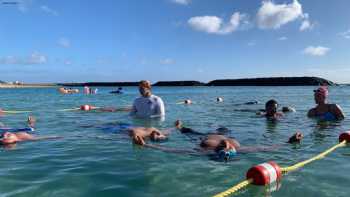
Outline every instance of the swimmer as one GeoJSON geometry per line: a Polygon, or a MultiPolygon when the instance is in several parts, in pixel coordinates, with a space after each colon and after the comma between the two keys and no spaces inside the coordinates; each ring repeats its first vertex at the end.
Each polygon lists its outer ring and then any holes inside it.
{"type": "Polygon", "coordinates": [[[139,92],[141,96],[139,97],[134,100],[130,114],[131,116],[135,116],[139,118],[164,118],[165,114],[165,108],[163,100],[159,97],[155,95],[153,95],[151,89],[152,89],[150,81],[142,80],[139,84],[139,92]]]}
{"type": "Polygon", "coordinates": [[[138,127],[132,127],[127,129],[129,131],[129,135],[132,139],[135,144],[140,145],[142,146],[146,144],[145,140],[147,139],[151,139],[153,141],[162,141],[167,139],[167,134],[155,128],[151,127],[152,128],[138,127]]]}
{"type": "Polygon", "coordinates": [[[314,117],[319,118],[322,120],[330,121],[335,120],[341,120],[345,118],[344,114],[342,110],[339,105],[335,104],[328,104],[327,102],[327,98],[329,94],[328,88],[326,86],[322,86],[315,90],[314,91],[314,98],[316,105],[317,106],[313,108],[308,111],[308,117],[314,117]]]}
{"type": "Polygon", "coordinates": [[[223,102],[224,101],[222,97],[217,97],[216,100],[218,102],[223,102]]]}
{"type": "Polygon", "coordinates": [[[267,101],[265,105],[265,112],[258,112],[257,115],[265,116],[266,118],[275,120],[280,118],[284,116],[283,113],[277,111],[278,109],[278,105],[277,101],[272,99],[272,100],[267,101]]]}
{"type": "Polygon", "coordinates": [[[29,141],[33,141],[51,139],[56,139],[61,138],[56,136],[37,137],[25,132],[18,132],[14,133],[10,132],[6,132],[1,135],[0,142],[1,145],[7,145],[14,144],[18,142],[29,141]]]}
{"type": "MultiPolygon", "coordinates": [[[[148,145],[148,147],[157,149],[162,150],[167,152],[188,153],[195,153],[195,152],[203,154],[203,153],[216,159],[227,161],[231,159],[238,153],[244,153],[264,151],[268,151],[273,150],[279,146],[279,145],[268,147],[253,147],[241,146],[239,142],[234,138],[225,136],[229,129],[224,129],[220,128],[215,130],[215,132],[211,133],[204,134],[204,133],[197,132],[190,128],[183,127],[181,121],[177,120],[175,123],[176,128],[178,128],[181,133],[188,134],[192,134],[196,136],[200,135],[199,139],[199,149],[189,150],[183,150],[183,151],[171,149],[159,146],[152,145],[148,145]],[[209,153],[215,153],[213,154],[207,154],[209,153]]],[[[296,143],[300,143],[303,138],[303,134],[301,132],[297,132],[291,136],[287,142],[292,144],[296,143]]]]}

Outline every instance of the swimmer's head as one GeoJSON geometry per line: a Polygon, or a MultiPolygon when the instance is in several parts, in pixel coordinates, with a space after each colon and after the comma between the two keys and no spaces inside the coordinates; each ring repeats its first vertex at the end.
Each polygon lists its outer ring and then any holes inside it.
{"type": "Polygon", "coordinates": [[[216,100],[218,102],[223,102],[223,98],[221,97],[217,97],[216,100]]]}
{"type": "Polygon", "coordinates": [[[289,138],[288,143],[300,143],[302,140],[304,136],[303,135],[301,132],[296,132],[294,135],[289,138]]]}
{"type": "Polygon", "coordinates": [[[5,145],[9,144],[13,144],[19,141],[17,137],[14,133],[8,132],[6,132],[2,134],[0,140],[0,144],[5,145]]]}
{"type": "Polygon", "coordinates": [[[141,80],[143,81],[140,81],[139,86],[139,91],[142,96],[147,97],[151,96],[151,85],[150,81],[145,80],[141,80]]]}
{"type": "Polygon", "coordinates": [[[267,115],[272,115],[276,113],[278,108],[278,102],[276,100],[272,99],[268,101],[267,101],[265,105],[265,110],[267,115]]]}
{"type": "Polygon", "coordinates": [[[89,105],[84,105],[80,106],[80,109],[83,111],[87,111],[91,110],[91,106],[89,105]]]}
{"type": "Polygon", "coordinates": [[[322,86],[318,88],[319,89],[314,90],[314,97],[316,104],[320,104],[325,103],[325,101],[329,94],[328,88],[326,86],[322,86]]]}
{"type": "Polygon", "coordinates": [[[220,150],[218,153],[219,160],[224,161],[228,161],[233,158],[237,155],[237,153],[236,149],[232,148],[234,149],[226,150],[220,150]]]}

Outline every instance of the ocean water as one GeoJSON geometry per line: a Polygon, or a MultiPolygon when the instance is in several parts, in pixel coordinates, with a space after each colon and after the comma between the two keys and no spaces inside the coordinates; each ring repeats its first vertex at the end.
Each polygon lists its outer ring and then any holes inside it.
{"type": "MultiPolygon", "coordinates": [[[[9,110],[33,110],[32,114],[38,119],[35,134],[39,136],[58,135],[63,139],[20,143],[13,147],[0,147],[0,197],[22,197],[34,196],[38,197],[67,196],[99,196],[103,197],[114,196],[210,196],[225,190],[243,180],[247,171],[251,166],[273,160],[283,167],[306,159],[336,144],[339,133],[350,129],[349,118],[343,121],[324,124],[306,117],[307,110],[314,106],[312,87],[155,87],[153,93],[162,97],[166,105],[166,117],[164,121],[145,121],[130,118],[126,112],[112,113],[69,111],[56,111],[62,109],[72,108],[85,104],[91,104],[97,106],[129,106],[138,95],[137,88],[127,87],[123,95],[108,94],[111,88],[99,88],[99,95],[60,95],[55,88],[39,89],[0,89],[0,107],[9,110]],[[236,160],[227,163],[214,161],[205,156],[195,156],[184,154],[178,154],[134,146],[125,133],[105,131],[101,126],[113,122],[127,123],[140,126],[152,126],[162,129],[172,128],[176,119],[181,119],[187,126],[201,132],[210,132],[223,125],[233,131],[229,135],[239,140],[242,146],[267,146],[280,145],[278,149],[270,152],[261,152],[238,155],[236,160]],[[277,99],[282,106],[291,106],[296,108],[297,112],[288,114],[276,123],[271,123],[251,112],[240,112],[239,109],[264,109],[264,102],[272,98],[277,99]],[[305,138],[301,145],[286,144],[288,137],[298,130],[303,131],[305,138]],[[175,104],[186,98],[193,100],[195,104],[188,106],[175,104]],[[238,104],[257,99],[261,104],[247,106],[238,104]],[[224,97],[224,103],[215,103],[216,96],[224,97]]],[[[345,147],[337,150],[328,156],[284,177],[278,188],[250,186],[234,195],[237,196],[276,196],[281,197],[304,196],[332,197],[337,196],[349,196],[350,170],[350,147],[345,147]]],[[[340,104],[346,114],[350,115],[350,87],[330,87],[330,102],[340,104]]],[[[178,149],[193,149],[199,145],[173,130],[168,141],[158,145],[178,149]]],[[[24,127],[27,114],[16,114],[0,117],[0,122],[11,127],[24,127]]]]}

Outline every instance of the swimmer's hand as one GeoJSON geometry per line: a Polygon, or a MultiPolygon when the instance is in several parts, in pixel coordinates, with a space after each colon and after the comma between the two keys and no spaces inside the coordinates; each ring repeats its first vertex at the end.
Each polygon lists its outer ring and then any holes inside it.
{"type": "Polygon", "coordinates": [[[303,135],[301,132],[296,132],[294,135],[289,138],[288,143],[292,143],[290,144],[295,143],[300,143],[304,136],[303,135]]]}
{"type": "Polygon", "coordinates": [[[135,135],[133,135],[132,138],[134,144],[141,145],[142,146],[146,144],[144,140],[141,136],[135,135]]]}

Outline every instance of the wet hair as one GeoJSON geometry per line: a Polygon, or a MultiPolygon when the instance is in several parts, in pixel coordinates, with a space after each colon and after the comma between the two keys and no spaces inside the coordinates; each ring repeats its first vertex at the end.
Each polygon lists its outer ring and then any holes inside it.
{"type": "Polygon", "coordinates": [[[265,105],[265,108],[269,107],[269,106],[277,104],[278,106],[278,102],[276,100],[272,99],[268,101],[267,101],[265,105]]]}

